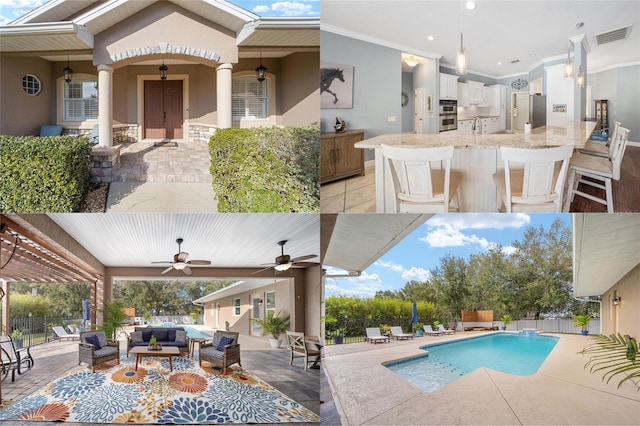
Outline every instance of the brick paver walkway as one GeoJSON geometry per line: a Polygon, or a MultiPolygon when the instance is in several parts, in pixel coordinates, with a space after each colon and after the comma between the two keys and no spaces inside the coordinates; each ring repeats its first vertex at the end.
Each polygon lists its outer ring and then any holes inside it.
{"type": "Polygon", "coordinates": [[[210,158],[207,144],[183,142],[169,143],[139,142],[124,145],[121,151],[120,166],[114,170],[114,182],[161,182],[184,183],[206,183],[211,182],[211,176],[209,172],[210,164],[210,158]]]}

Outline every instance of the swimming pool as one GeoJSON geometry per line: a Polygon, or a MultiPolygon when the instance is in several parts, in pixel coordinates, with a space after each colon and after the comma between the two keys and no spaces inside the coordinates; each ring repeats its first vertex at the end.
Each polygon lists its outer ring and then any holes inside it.
{"type": "Polygon", "coordinates": [[[187,331],[187,336],[190,338],[204,338],[208,339],[212,338],[212,335],[191,327],[183,325],[177,325],[173,323],[164,323],[159,326],[166,327],[173,327],[178,326],[184,328],[185,331],[187,331]]]}
{"type": "Polygon", "coordinates": [[[424,346],[420,348],[430,353],[413,358],[385,363],[384,365],[425,392],[432,392],[459,378],[481,367],[485,367],[513,375],[532,375],[537,371],[556,344],[559,338],[550,336],[541,336],[537,335],[527,336],[508,333],[499,333],[473,338],[424,346]]]}

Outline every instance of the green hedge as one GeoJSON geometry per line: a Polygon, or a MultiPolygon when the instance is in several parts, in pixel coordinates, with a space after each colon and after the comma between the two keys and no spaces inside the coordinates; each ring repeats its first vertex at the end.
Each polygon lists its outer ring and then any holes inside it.
{"type": "Polygon", "coordinates": [[[218,212],[319,212],[319,162],[320,132],[317,126],[301,127],[239,129],[235,128],[221,129],[210,139],[209,146],[211,157],[211,171],[213,189],[218,197],[218,212]]]}
{"type": "Polygon", "coordinates": [[[34,136],[11,136],[1,135],[0,141],[0,211],[32,213],[39,212],[71,212],[80,210],[89,186],[90,162],[89,164],[90,146],[86,137],[61,136],[42,138],[34,136]]]}

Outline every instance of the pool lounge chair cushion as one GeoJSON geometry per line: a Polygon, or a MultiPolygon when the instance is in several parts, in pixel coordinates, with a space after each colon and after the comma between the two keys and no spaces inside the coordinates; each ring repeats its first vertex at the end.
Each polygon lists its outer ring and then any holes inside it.
{"type": "Polygon", "coordinates": [[[387,336],[382,336],[381,332],[379,327],[368,327],[370,328],[366,328],[366,336],[365,340],[371,343],[377,344],[379,342],[389,342],[390,338],[387,336]]]}
{"type": "Polygon", "coordinates": [[[404,333],[401,327],[399,326],[393,326],[395,327],[390,327],[391,331],[391,336],[395,338],[396,338],[396,340],[402,339],[406,339],[410,338],[413,339],[413,334],[408,333],[404,333]]]}

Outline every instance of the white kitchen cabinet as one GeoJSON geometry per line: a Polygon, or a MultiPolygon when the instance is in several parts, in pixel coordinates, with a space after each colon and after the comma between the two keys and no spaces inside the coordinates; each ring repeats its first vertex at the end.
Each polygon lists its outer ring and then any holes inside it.
{"type": "Polygon", "coordinates": [[[490,118],[483,118],[481,119],[482,127],[482,134],[487,134],[492,133],[491,129],[490,128],[491,125],[490,118]]]}
{"type": "Polygon", "coordinates": [[[498,120],[498,127],[496,131],[506,130],[506,85],[495,85],[490,87],[493,89],[493,99],[490,103],[490,115],[499,117],[498,120]]]}
{"type": "Polygon", "coordinates": [[[472,127],[473,123],[473,120],[461,120],[459,121],[458,122],[458,134],[467,135],[472,135],[473,133],[472,127]]]}
{"type": "Polygon", "coordinates": [[[469,87],[466,83],[462,83],[458,82],[457,85],[458,94],[457,92],[458,100],[458,104],[457,102],[458,107],[466,107],[470,106],[469,97],[469,87]]]}
{"type": "Polygon", "coordinates": [[[485,104],[484,93],[484,83],[471,81],[466,82],[469,86],[469,102],[472,104],[485,104]]]}
{"type": "Polygon", "coordinates": [[[440,73],[440,99],[453,100],[457,100],[457,92],[458,88],[457,83],[458,77],[456,76],[440,73]]]}
{"type": "Polygon", "coordinates": [[[484,95],[485,105],[492,108],[496,106],[497,99],[496,96],[496,87],[494,86],[485,86],[483,91],[484,95]]]}

